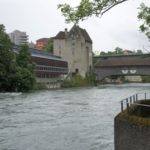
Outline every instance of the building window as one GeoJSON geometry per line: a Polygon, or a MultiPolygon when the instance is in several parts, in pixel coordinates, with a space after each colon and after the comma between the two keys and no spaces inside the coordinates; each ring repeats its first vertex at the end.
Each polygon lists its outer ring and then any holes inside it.
{"type": "Polygon", "coordinates": [[[77,67],[75,70],[76,75],[77,74],[79,73],[79,69],[77,67]]]}

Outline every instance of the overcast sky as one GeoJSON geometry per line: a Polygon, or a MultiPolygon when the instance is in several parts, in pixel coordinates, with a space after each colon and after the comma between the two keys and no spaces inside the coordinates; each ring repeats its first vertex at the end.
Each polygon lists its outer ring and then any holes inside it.
{"type": "MultiPolygon", "coordinates": [[[[150,6],[150,0],[128,0],[128,1],[114,8],[105,14],[104,14],[102,18],[97,18],[93,17],[79,24],[82,28],[86,29],[93,41],[93,50],[98,52],[101,51],[110,51],[118,47],[125,49],[132,50],[142,49],[146,52],[144,49],[150,50],[150,43],[144,34],[139,31],[139,25],[142,23],[138,21],[137,16],[139,10],[137,9],[142,1],[150,6]]],[[[49,37],[55,36],[58,32],[63,30],[66,28],[70,29],[74,24],[66,24],[64,18],[59,10],[57,10],[57,4],[62,3],[69,3],[74,6],[79,3],[80,0],[0,0],[0,24],[4,24],[7,32],[11,32],[17,29],[21,31],[25,31],[29,36],[29,41],[35,42],[38,38],[49,37]]]]}

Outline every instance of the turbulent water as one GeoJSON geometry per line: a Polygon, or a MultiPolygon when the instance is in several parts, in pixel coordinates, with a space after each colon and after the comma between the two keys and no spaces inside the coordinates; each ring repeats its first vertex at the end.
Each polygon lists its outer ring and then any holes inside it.
{"type": "Polygon", "coordinates": [[[16,93],[1,93],[0,96],[0,150],[114,150],[114,138],[113,129],[114,118],[120,111],[120,100],[139,92],[145,92],[150,90],[150,84],[125,84],[123,85],[102,85],[97,87],[91,88],[64,89],[60,90],[50,91],[43,91],[26,94],[16,93]]]}

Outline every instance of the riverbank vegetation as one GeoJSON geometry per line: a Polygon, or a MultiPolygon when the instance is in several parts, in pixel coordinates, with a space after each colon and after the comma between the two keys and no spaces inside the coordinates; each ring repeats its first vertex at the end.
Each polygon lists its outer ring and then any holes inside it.
{"type": "MultiPolygon", "coordinates": [[[[130,111],[132,111],[128,113],[128,111],[126,110],[125,110],[119,114],[119,117],[123,119],[125,119],[129,122],[133,124],[144,126],[148,126],[149,128],[150,124],[150,120],[149,117],[150,113],[149,108],[145,107],[143,107],[137,106],[139,107],[132,105],[134,106],[131,106],[129,111],[130,111]]],[[[138,102],[141,104],[148,105],[150,106],[150,101],[148,100],[144,101],[146,100],[142,100],[138,102]]]]}
{"type": "Polygon", "coordinates": [[[22,45],[20,51],[17,52],[19,53],[15,53],[13,50],[13,45],[10,40],[9,37],[5,31],[5,29],[4,25],[0,25],[0,92],[15,92],[15,91],[19,92],[28,91],[32,89],[33,89],[35,83],[34,66],[34,65],[31,60],[31,55],[29,51],[29,49],[27,45],[22,45]]]}
{"type": "Polygon", "coordinates": [[[68,79],[64,80],[63,85],[62,83],[62,87],[66,88],[71,87],[77,87],[90,86],[94,86],[96,84],[95,75],[91,73],[91,74],[86,75],[86,76],[84,79],[82,76],[78,75],[73,76],[71,79],[68,79]]]}
{"type": "Polygon", "coordinates": [[[145,83],[150,83],[150,76],[142,76],[142,82],[145,83]]]}

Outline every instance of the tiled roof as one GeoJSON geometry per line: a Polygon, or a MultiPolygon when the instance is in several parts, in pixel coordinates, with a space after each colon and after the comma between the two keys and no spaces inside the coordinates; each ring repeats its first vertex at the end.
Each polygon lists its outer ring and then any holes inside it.
{"type": "Polygon", "coordinates": [[[86,30],[81,28],[77,25],[74,25],[70,31],[69,33],[70,35],[73,31],[73,33],[76,32],[80,32],[80,33],[84,38],[86,42],[92,43],[92,41],[89,35],[86,30]]]}
{"type": "Polygon", "coordinates": [[[48,38],[41,38],[35,41],[38,41],[36,42],[41,41],[48,41],[50,39],[48,38]]]}
{"type": "MultiPolygon", "coordinates": [[[[85,29],[83,29],[76,25],[75,24],[69,32],[67,32],[68,35],[75,31],[76,32],[80,32],[83,37],[84,37],[86,42],[92,43],[92,41],[89,35],[85,29]]],[[[65,32],[61,31],[53,38],[56,39],[65,39],[66,37],[65,32]]]]}
{"type": "Polygon", "coordinates": [[[66,38],[65,33],[66,32],[61,31],[53,38],[56,39],[65,39],[66,38]]]}
{"type": "Polygon", "coordinates": [[[128,56],[114,57],[110,57],[112,56],[106,57],[97,58],[97,64],[96,62],[95,67],[107,67],[111,66],[109,67],[115,66],[113,67],[118,66],[143,66],[141,65],[146,66],[144,65],[149,66],[150,64],[150,55],[132,55],[134,56],[130,55],[132,56],[126,55],[128,56]]]}
{"type": "Polygon", "coordinates": [[[78,27],[82,34],[85,39],[86,42],[92,43],[92,41],[89,35],[86,30],[79,27],[78,27]]]}

